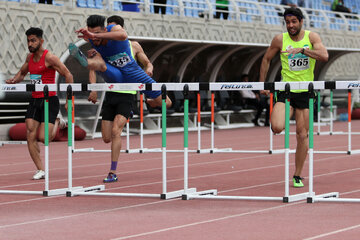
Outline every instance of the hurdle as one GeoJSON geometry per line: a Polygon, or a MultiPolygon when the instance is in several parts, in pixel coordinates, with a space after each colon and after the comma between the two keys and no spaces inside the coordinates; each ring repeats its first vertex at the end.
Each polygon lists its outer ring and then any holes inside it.
{"type": "MultiPolygon", "coordinates": [[[[178,191],[167,192],[167,163],[166,134],[166,84],[146,84],[148,85],[131,83],[129,84],[105,84],[95,87],[100,88],[101,86],[103,91],[110,90],[133,90],[139,91],[151,88],[151,90],[162,90],[162,154],[162,193],[157,194],[149,193],[117,193],[101,192],[105,190],[105,185],[100,185],[87,187],[79,189],[72,189],[72,143],[72,130],[68,129],[69,145],[68,151],[69,165],[68,191],[66,193],[66,197],[81,196],[102,196],[125,197],[136,197],[151,198],[170,199],[180,197],[186,192],[183,189],[178,191]]],[[[96,85],[92,84],[87,86],[76,84],[60,84],[60,90],[63,91],[67,88],[68,95],[72,95],[72,91],[86,91],[96,85]]],[[[184,162],[186,162],[188,158],[188,153],[186,145],[184,143],[184,162]]],[[[195,192],[196,188],[191,188],[186,191],[189,192],[195,192]]],[[[68,108],[68,116],[72,115],[73,111],[68,108]]],[[[184,135],[186,132],[187,124],[184,127],[184,135]]],[[[68,101],[71,101],[72,97],[68,96],[68,101]]],[[[178,86],[175,90],[179,90],[178,86]]],[[[67,104],[71,106],[71,102],[67,104]]],[[[186,85],[182,84],[183,88],[186,85]]]]}
{"type": "MultiPolygon", "coordinates": [[[[347,111],[348,115],[348,123],[347,132],[337,131],[333,131],[333,120],[330,120],[330,131],[326,132],[321,132],[319,123],[318,127],[317,135],[348,135],[347,142],[347,150],[341,150],[337,151],[331,150],[313,150],[318,154],[356,154],[360,153],[360,149],[358,150],[352,150],[352,135],[359,135],[360,133],[352,132],[351,127],[351,89],[347,88],[347,84],[354,84],[358,81],[347,81],[327,82],[318,81],[312,83],[317,84],[318,90],[330,89],[330,96],[334,95],[333,94],[333,90],[339,89],[348,89],[348,96],[347,94],[348,103],[348,107],[347,111]]],[[[333,119],[333,110],[332,112],[333,107],[332,100],[330,106],[330,119],[333,119]]],[[[320,95],[318,93],[318,109],[320,105],[319,98],[320,95]]],[[[318,110],[318,122],[319,122],[319,118],[320,114],[318,110]]]]}
{"type": "Polygon", "coordinates": [[[44,125],[45,131],[44,142],[45,168],[44,191],[34,191],[12,190],[0,190],[0,194],[15,194],[36,195],[51,196],[62,195],[66,193],[67,188],[59,189],[50,189],[49,186],[49,131],[48,133],[49,127],[49,91],[56,91],[57,89],[55,84],[22,84],[0,84],[1,91],[8,92],[15,92],[38,91],[44,91],[44,121],[45,127],[44,125]]]}
{"type": "MultiPolygon", "coordinates": [[[[332,193],[316,195],[310,196],[312,197],[307,198],[307,203],[324,202],[334,202],[355,203],[360,203],[360,198],[343,198],[339,196],[339,192],[332,192],[332,193]]],[[[360,81],[342,81],[340,82],[336,82],[336,84],[334,84],[335,89],[348,89],[350,93],[349,94],[351,100],[351,94],[350,90],[353,89],[360,89],[360,81]]],[[[353,153],[358,153],[358,150],[357,150],[350,152],[353,153]]],[[[350,126],[351,129],[351,121],[347,122],[350,126]]],[[[313,182],[310,183],[313,184],[313,182]]]]}
{"type": "MultiPolygon", "coordinates": [[[[304,85],[304,83],[293,83],[295,82],[287,83],[281,82],[278,82],[269,84],[259,83],[247,83],[252,85],[259,90],[285,90],[285,133],[285,174],[284,185],[285,187],[284,196],[277,197],[277,196],[272,197],[270,196],[221,196],[213,193],[217,193],[216,189],[193,193],[184,194],[182,197],[183,200],[198,199],[210,199],[233,200],[247,200],[270,201],[281,201],[285,203],[297,201],[304,200],[310,197],[314,196],[313,190],[309,187],[308,192],[298,194],[290,195],[289,186],[289,157],[290,153],[289,142],[289,127],[290,123],[289,119],[290,115],[290,89],[307,89],[308,86],[304,85]],[[210,194],[207,192],[210,191],[210,194]]],[[[313,109],[313,83],[306,82],[309,86],[310,95],[309,102],[309,108],[313,109]]],[[[313,155],[314,153],[312,149],[310,149],[309,154],[309,161],[313,161],[313,155]]],[[[211,85],[214,86],[213,90],[222,90],[220,89],[216,89],[215,83],[211,85]]],[[[188,181],[188,177],[184,176],[185,181],[188,181]]],[[[314,148],[311,142],[310,144],[311,148],[314,148]]],[[[311,125],[314,123],[309,120],[311,125]]],[[[313,131],[311,128],[311,133],[313,131]]]]}
{"type": "Polygon", "coordinates": [[[336,135],[342,134],[348,136],[347,141],[348,139],[348,148],[347,150],[339,151],[315,151],[315,153],[339,154],[358,154],[360,153],[360,149],[357,149],[353,150],[352,147],[352,135],[357,135],[360,133],[356,133],[352,132],[351,127],[351,108],[352,110],[351,103],[352,96],[351,91],[353,89],[358,89],[358,81],[337,81],[335,82],[325,82],[325,89],[330,89],[332,93],[332,91],[338,89],[348,89],[348,97],[347,95],[348,103],[348,107],[347,111],[348,115],[348,127],[347,132],[333,132],[331,128],[330,132],[320,133],[319,135],[325,134],[336,135]]]}

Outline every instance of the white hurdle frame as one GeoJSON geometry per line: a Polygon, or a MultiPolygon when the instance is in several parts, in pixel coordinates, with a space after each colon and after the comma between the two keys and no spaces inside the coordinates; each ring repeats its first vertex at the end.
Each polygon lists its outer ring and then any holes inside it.
{"type": "MultiPolygon", "coordinates": [[[[273,201],[292,202],[297,201],[304,200],[314,195],[309,185],[309,191],[300,194],[290,195],[289,190],[289,160],[290,150],[287,146],[284,151],[285,155],[285,191],[284,196],[280,197],[264,196],[219,196],[216,189],[208,190],[203,191],[194,193],[184,194],[182,198],[183,200],[198,199],[209,199],[232,200],[245,200],[268,201],[273,201]]],[[[274,85],[274,90],[286,90],[286,92],[290,92],[290,89],[307,89],[307,85],[304,85],[304,83],[295,83],[275,82],[274,85]]],[[[236,84],[231,84],[238,90],[245,89],[249,89],[251,84],[251,89],[262,90],[267,89],[264,87],[264,83],[238,83],[236,84]]],[[[213,83],[215,84],[210,84],[210,90],[217,91],[222,90],[221,83],[219,84],[213,83]]],[[[309,154],[309,158],[313,159],[313,153],[312,150],[309,154]]],[[[184,175],[185,181],[188,181],[188,177],[184,175]]],[[[285,109],[289,113],[290,106],[285,109]]],[[[289,136],[288,134],[285,134],[285,138],[289,136]]],[[[286,129],[286,132],[289,132],[289,129],[286,129]]],[[[234,90],[232,86],[230,90],[234,90]]],[[[310,82],[305,82],[308,84],[310,82]]],[[[324,85],[324,82],[321,83],[324,85]]]]}
{"type": "MultiPolygon", "coordinates": [[[[316,195],[315,194],[307,199],[307,203],[324,202],[334,202],[339,203],[337,202],[352,203],[360,203],[360,198],[341,198],[339,192],[333,192],[331,193],[316,195]]],[[[339,82],[335,82],[335,89],[360,89],[360,81],[343,81],[339,82]]],[[[349,121],[349,127],[351,130],[351,121],[349,121]]],[[[350,152],[353,153],[356,151],[357,154],[359,150],[357,150],[350,152]]],[[[310,183],[313,184],[313,182],[310,183]]]]}
{"type": "MultiPolygon", "coordinates": [[[[49,145],[48,147],[45,141],[44,150],[44,164],[45,170],[44,189],[43,191],[21,190],[0,190],[0,194],[9,194],[32,195],[53,196],[60,195],[64,195],[67,190],[66,188],[60,189],[50,189],[49,186],[50,179],[49,176],[49,145]]],[[[4,92],[17,92],[40,91],[44,91],[45,96],[44,100],[47,101],[48,92],[57,90],[56,84],[38,84],[34,85],[26,84],[0,84],[0,90],[4,92]]],[[[45,118],[45,125],[48,125],[48,114],[45,118]]],[[[14,144],[24,144],[20,141],[14,144]]],[[[46,105],[48,109],[48,103],[45,103],[45,107],[46,105]]],[[[49,130],[45,128],[45,133],[49,130]]],[[[44,109],[45,112],[49,110],[44,109]]],[[[7,144],[11,144],[8,141],[7,144]]],[[[46,137],[49,138],[49,136],[46,137]]]]}
{"type": "MultiPolygon", "coordinates": [[[[68,153],[69,163],[69,167],[68,190],[65,195],[69,197],[78,196],[102,196],[125,197],[137,197],[152,198],[169,199],[181,197],[186,192],[185,190],[180,190],[171,192],[167,192],[167,175],[166,170],[167,166],[166,161],[166,152],[167,154],[166,145],[166,117],[163,117],[162,123],[165,128],[163,128],[163,136],[162,159],[162,193],[158,194],[146,193],[105,193],[100,191],[105,190],[105,185],[100,185],[77,189],[73,189],[72,184],[72,153],[73,153],[71,144],[69,143],[68,153]]],[[[124,87],[125,85],[126,90],[134,90],[139,91],[144,90],[145,86],[144,84],[133,84],[99,84],[96,87],[95,84],[89,85],[88,88],[94,90],[93,88],[99,90],[100,86],[103,90],[125,90],[124,87]]],[[[82,91],[81,85],[73,84],[60,84],[60,91],[63,91],[69,87],[68,94],[68,100],[73,99],[69,95],[74,91],[82,91]]],[[[163,116],[166,116],[166,85],[161,83],[162,99],[162,108],[163,116]]],[[[188,152],[186,148],[184,148],[184,162],[186,162],[188,152]]],[[[71,135],[73,129],[69,129],[68,132],[69,139],[73,139],[71,135]]],[[[197,189],[191,188],[186,191],[188,192],[195,192],[197,189]]],[[[69,110],[68,115],[72,115],[73,111],[69,110]]],[[[68,102],[68,106],[73,104],[69,103],[68,102]]],[[[152,84],[154,91],[154,85],[156,84],[152,84]]],[[[179,90],[178,88],[175,89],[179,90]]]]}

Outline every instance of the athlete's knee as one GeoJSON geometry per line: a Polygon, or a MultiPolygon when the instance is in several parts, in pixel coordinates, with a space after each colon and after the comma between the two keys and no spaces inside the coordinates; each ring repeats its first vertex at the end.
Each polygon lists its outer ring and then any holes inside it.
{"type": "Polygon", "coordinates": [[[107,69],[106,63],[102,60],[98,60],[95,58],[91,60],[88,60],[88,69],[93,70],[99,71],[101,72],[105,72],[107,69]]]}
{"type": "Polygon", "coordinates": [[[45,140],[44,136],[39,136],[38,139],[40,142],[45,143],[45,140]]]}
{"type": "Polygon", "coordinates": [[[110,143],[111,141],[111,137],[109,136],[104,136],[103,134],[102,138],[104,143],[110,143]]]}
{"type": "Polygon", "coordinates": [[[122,128],[113,128],[111,132],[111,134],[113,139],[116,138],[121,138],[122,128]]]}
{"type": "Polygon", "coordinates": [[[271,128],[272,132],[276,134],[278,134],[282,132],[283,130],[283,128],[275,124],[274,126],[272,123],[271,128]]]}
{"type": "Polygon", "coordinates": [[[31,141],[36,140],[37,134],[37,132],[32,130],[27,130],[27,139],[31,141]]]}
{"type": "Polygon", "coordinates": [[[172,102],[170,98],[167,96],[166,101],[166,107],[168,108],[172,106],[172,102]]]}
{"type": "Polygon", "coordinates": [[[296,137],[298,142],[307,142],[308,138],[308,133],[304,131],[300,131],[296,133],[296,137]]]}

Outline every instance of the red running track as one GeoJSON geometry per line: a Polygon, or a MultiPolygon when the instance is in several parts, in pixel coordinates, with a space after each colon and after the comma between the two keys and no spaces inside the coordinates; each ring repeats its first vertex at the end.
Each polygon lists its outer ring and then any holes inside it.
{"type": "MultiPolygon", "coordinates": [[[[1,194],[0,199],[0,240],[23,239],[161,239],[217,239],[357,239],[360,234],[360,203],[319,203],[309,204],[304,201],[292,203],[285,203],[274,201],[196,200],[184,201],[180,199],[166,200],[144,198],[79,196],[70,198],[64,196],[46,197],[30,195],[1,194]]],[[[245,196],[284,196],[284,154],[239,154],[229,153],[203,154],[189,153],[189,187],[195,187],[199,190],[217,189],[220,195],[245,196]]],[[[317,194],[338,191],[342,197],[353,197],[360,198],[359,176],[360,170],[359,155],[318,154],[314,155],[314,190],[317,194]]],[[[118,167],[119,182],[106,184],[107,192],[161,193],[161,153],[145,153],[143,154],[122,154],[118,167]]],[[[43,190],[44,182],[30,180],[35,170],[25,145],[7,145],[0,148],[0,190],[43,190]]],[[[74,153],[73,186],[89,186],[101,184],[108,171],[110,164],[110,153],[74,153]]],[[[215,144],[217,148],[230,147],[234,149],[267,150],[269,145],[269,129],[262,127],[231,130],[215,130],[215,144]]],[[[67,187],[67,142],[50,143],[50,189],[67,187]]],[[[168,191],[183,189],[183,153],[168,153],[168,191]]],[[[315,150],[347,150],[347,136],[342,135],[334,136],[315,136],[315,150]]],[[[182,149],[183,138],[180,133],[168,134],[167,149],[182,149]]],[[[97,139],[77,142],[76,147],[94,147],[107,150],[109,146],[97,139]]],[[[161,147],[161,135],[145,136],[144,145],[148,147],[161,147]]],[[[290,188],[291,194],[307,192],[308,169],[306,165],[302,175],[306,177],[304,189],[290,188]]],[[[204,131],[202,138],[203,148],[210,148],[210,131],[204,131]]],[[[284,136],[274,136],[274,149],[283,148],[284,136]]],[[[189,144],[191,149],[197,149],[197,140],[196,133],[190,133],[189,144]]],[[[360,136],[353,135],[353,149],[360,149],[360,136]]],[[[340,122],[335,124],[335,130],[346,131],[347,123],[340,122]]],[[[131,138],[131,146],[138,147],[139,137],[135,136],[131,138]]],[[[290,156],[290,176],[294,169],[294,155],[290,156]]],[[[353,121],[353,131],[360,131],[360,123],[353,121]]],[[[295,136],[291,135],[291,149],[296,146],[295,136]]]]}

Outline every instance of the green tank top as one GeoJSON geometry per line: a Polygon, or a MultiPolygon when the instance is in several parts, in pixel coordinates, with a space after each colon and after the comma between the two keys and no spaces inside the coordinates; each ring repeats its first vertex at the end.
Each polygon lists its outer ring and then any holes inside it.
{"type": "MultiPolygon", "coordinates": [[[[134,95],[138,93],[135,91],[112,91],[118,93],[132,94],[134,95]]],[[[134,59],[135,59],[135,58],[132,46],[131,47],[131,42],[129,39],[130,50],[131,48],[131,54],[134,59]]]]}
{"type": "MultiPolygon", "coordinates": [[[[282,69],[281,73],[283,82],[289,82],[310,81],[314,81],[314,71],[316,60],[305,55],[301,53],[299,53],[292,57],[291,55],[287,56],[286,57],[286,53],[281,53],[281,59],[282,69]]],[[[305,31],[303,39],[297,42],[293,41],[290,37],[288,32],[284,33],[283,34],[282,51],[285,51],[290,48],[306,48],[312,50],[313,48],[309,38],[310,31],[305,31]]],[[[293,90],[290,92],[305,92],[308,90],[293,90]]]]}

